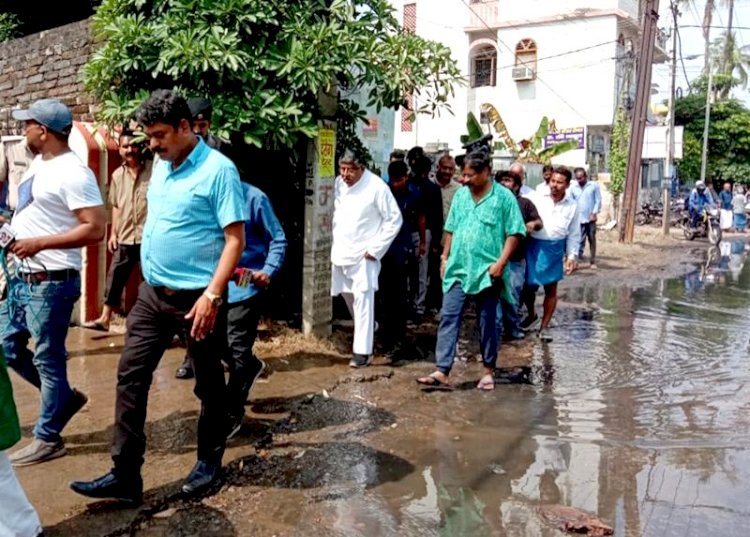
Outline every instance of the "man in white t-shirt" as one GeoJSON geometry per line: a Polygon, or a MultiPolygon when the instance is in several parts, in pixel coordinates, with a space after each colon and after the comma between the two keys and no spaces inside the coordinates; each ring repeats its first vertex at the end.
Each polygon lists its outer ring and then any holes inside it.
{"type": "Polygon", "coordinates": [[[41,401],[38,419],[33,431],[34,441],[9,456],[14,466],[28,466],[65,455],[65,447],[60,434],[67,423],[87,402],[87,396],[69,386],[67,377],[65,341],[74,304],[80,296],[81,247],[101,241],[104,236],[106,218],[101,195],[94,175],[69,148],[68,137],[72,127],[72,116],[65,104],[53,99],[43,99],[32,104],[28,110],[13,111],[14,118],[25,122],[25,130],[28,146],[36,156],[19,184],[16,211],[11,223],[16,239],[7,249],[14,255],[19,274],[10,281],[0,304],[0,326],[3,348],[8,365],[22,377],[40,390],[41,401]],[[28,350],[29,338],[35,339],[35,351],[28,350]]]}

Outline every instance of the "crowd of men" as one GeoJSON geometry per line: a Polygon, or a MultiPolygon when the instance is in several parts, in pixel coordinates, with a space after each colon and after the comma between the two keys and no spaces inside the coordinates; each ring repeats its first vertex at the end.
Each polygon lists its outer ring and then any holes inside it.
{"type": "MultiPolygon", "coordinates": [[[[118,141],[122,165],[112,175],[107,197],[113,212],[107,246],[112,256],[101,315],[84,327],[107,332],[132,273],[140,267],[143,281],[128,316],[125,344],[118,366],[111,471],[93,480],[72,482],[71,489],[85,496],[139,504],[143,493],[141,471],[146,447],[145,426],[149,390],[155,369],[175,336],[184,339],[188,353],[176,377],[195,378],[195,393],[200,401],[196,463],[181,487],[187,495],[207,490],[219,483],[224,445],[243,425],[245,400],[266,365],[252,353],[265,293],[283,264],[287,242],[267,195],[245,181],[225,152],[229,144],[210,134],[211,108],[207,99],[187,100],[174,91],[158,90],[141,103],[136,119],[148,140],[147,146],[134,131],[122,130],[118,141]]],[[[424,386],[448,388],[466,303],[476,302],[484,370],[476,388],[492,391],[500,337],[517,340],[531,331],[547,342],[560,279],[574,271],[588,241],[591,266],[595,268],[596,220],[602,202],[598,187],[579,167],[574,176],[566,167],[544,167],[544,182],[534,191],[525,184],[525,170],[519,162],[495,174],[487,151],[476,151],[463,156],[460,171],[448,153],[433,160],[418,146],[407,152],[393,152],[385,180],[366,168],[363,157],[347,149],[338,161],[333,221],[331,295],[342,295],[354,321],[351,367],[370,365],[377,336],[386,354],[402,352],[409,320],[418,324],[428,316],[439,315],[435,372],[416,380],[424,386]],[[541,318],[533,305],[539,286],[545,290],[541,318]]],[[[28,514],[12,528],[14,535],[37,535],[40,525],[11,468],[42,463],[65,455],[64,428],[89,399],[67,381],[65,340],[74,304],[80,295],[81,247],[105,239],[107,216],[95,176],[68,147],[73,116],[61,102],[46,98],[13,115],[25,124],[25,147],[34,157],[13,184],[6,181],[14,240],[5,253],[15,261],[16,271],[5,273],[5,290],[0,303],[1,344],[8,367],[40,391],[41,406],[31,442],[7,456],[4,451],[20,440],[17,418],[0,426],[0,509],[28,514]]],[[[0,413],[16,415],[4,363],[0,360],[0,413]]]]}

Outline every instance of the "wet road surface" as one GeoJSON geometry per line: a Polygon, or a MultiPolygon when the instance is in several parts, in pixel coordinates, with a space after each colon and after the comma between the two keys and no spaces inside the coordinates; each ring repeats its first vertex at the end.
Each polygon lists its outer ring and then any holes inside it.
{"type": "MultiPolygon", "coordinates": [[[[145,466],[146,506],[137,510],[90,503],[66,489],[69,480],[94,477],[108,470],[116,363],[122,336],[101,337],[75,328],[70,335],[72,384],[88,392],[92,401],[64,432],[69,455],[42,465],[18,469],[19,477],[41,515],[48,535],[231,536],[562,536],[543,522],[536,511],[541,504],[565,504],[593,512],[613,525],[617,536],[684,537],[708,535],[743,536],[750,534],[750,369],[747,358],[750,335],[750,268],[743,243],[725,243],[688,275],[638,288],[588,285],[584,276],[567,290],[559,307],[551,344],[528,341],[505,346],[501,352],[502,380],[493,394],[472,389],[482,370],[479,362],[457,363],[454,373],[455,392],[433,392],[418,390],[413,379],[432,370],[426,361],[349,372],[344,357],[334,355],[292,356],[282,352],[266,357],[273,375],[255,389],[247,413],[252,417],[227,451],[228,481],[219,493],[199,501],[181,500],[176,491],[193,464],[197,405],[189,382],[175,380],[172,373],[181,360],[181,349],[170,350],[156,373],[149,409],[149,449],[145,466]]],[[[15,381],[20,411],[27,436],[36,413],[36,393],[15,381]]]]}

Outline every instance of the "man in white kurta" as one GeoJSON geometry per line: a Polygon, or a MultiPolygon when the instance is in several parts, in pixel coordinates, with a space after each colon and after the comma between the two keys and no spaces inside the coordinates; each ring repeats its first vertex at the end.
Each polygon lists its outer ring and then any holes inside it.
{"type": "Polygon", "coordinates": [[[339,161],[340,174],[335,181],[335,198],[332,234],[333,238],[331,254],[332,268],[332,296],[342,294],[354,321],[353,357],[350,363],[350,367],[364,367],[370,364],[372,359],[374,328],[374,304],[382,258],[399,231],[402,224],[401,212],[387,184],[380,178],[365,168],[362,162],[350,151],[346,151],[339,161]]]}

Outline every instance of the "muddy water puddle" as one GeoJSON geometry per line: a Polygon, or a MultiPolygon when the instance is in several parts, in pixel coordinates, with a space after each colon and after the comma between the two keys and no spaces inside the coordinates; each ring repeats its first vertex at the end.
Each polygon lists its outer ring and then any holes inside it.
{"type": "MultiPolygon", "coordinates": [[[[404,362],[393,368],[380,362],[364,371],[349,372],[344,356],[277,352],[265,356],[273,374],[254,390],[247,424],[226,450],[227,482],[219,493],[195,502],[182,500],[175,494],[194,461],[196,404],[191,385],[172,378],[182,351],[171,351],[156,373],[149,416],[149,450],[144,471],[147,504],[142,510],[97,510],[67,490],[66,482],[107,471],[114,381],[119,339],[89,341],[91,335],[74,331],[75,349],[69,364],[74,382],[92,395],[91,409],[73,422],[66,438],[70,455],[44,466],[20,469],[19,476],[46,523],[45,533],[54,536],[88,535],[313,537],[320,536],[479,536],[558,537],[563,534],[546,524],[539,515],[539,506],[561,504],[594,513],[614,527],[617,537],[750,536],[750,308],[750,270],[744,243],[726,243],[711,252],[687,275],[637,288],[590,285],[584,277],[573,279],[561,298],[551,344],[531,340],[503,346],[496,392],[484,394],[472,388],[482,372],[478,362],[457,362],[454,372],[455,392],[420,391],[413,379],[431,371],[428,361],[404,362]]],[[[20,385],[17,394],[26,430],[33,424],[35,393],[20,385]]]]}
{"type": "Polygon", "coordinates": [[[744,243],[728,243],[707,255],[704,263],[680,279],[661,281],[640,289],[579,287],[567,291],[557,316],[553,343],[525,342],[508,346],[502,351],[503,381],[493,394],[479,394],[469,386],[479,373],[478,364],[457,365],[457,383],[467,388],[449,393],[423,393],[413,387],[413,376],[430,368],[418,363],[400,368],[389,382],[334,394],[343,398],[379,396],[383,406],[394,414],[368,436],[354,438],[371,446],[353,459],[334,456],[323,464],[337,469],[327,497],[318,490],[300,495],[306,501],[293,535],[553,536],[562,534],[544,524],[538,513],[539,505],[564,504],[595,513],[613,525],[618,536],[745,536],[750,534],[750,365],[747,358],[750,335],[750,266],[746,266],[744,243]],[[394,459],[409,463],[380,479],[394,459]]]}

